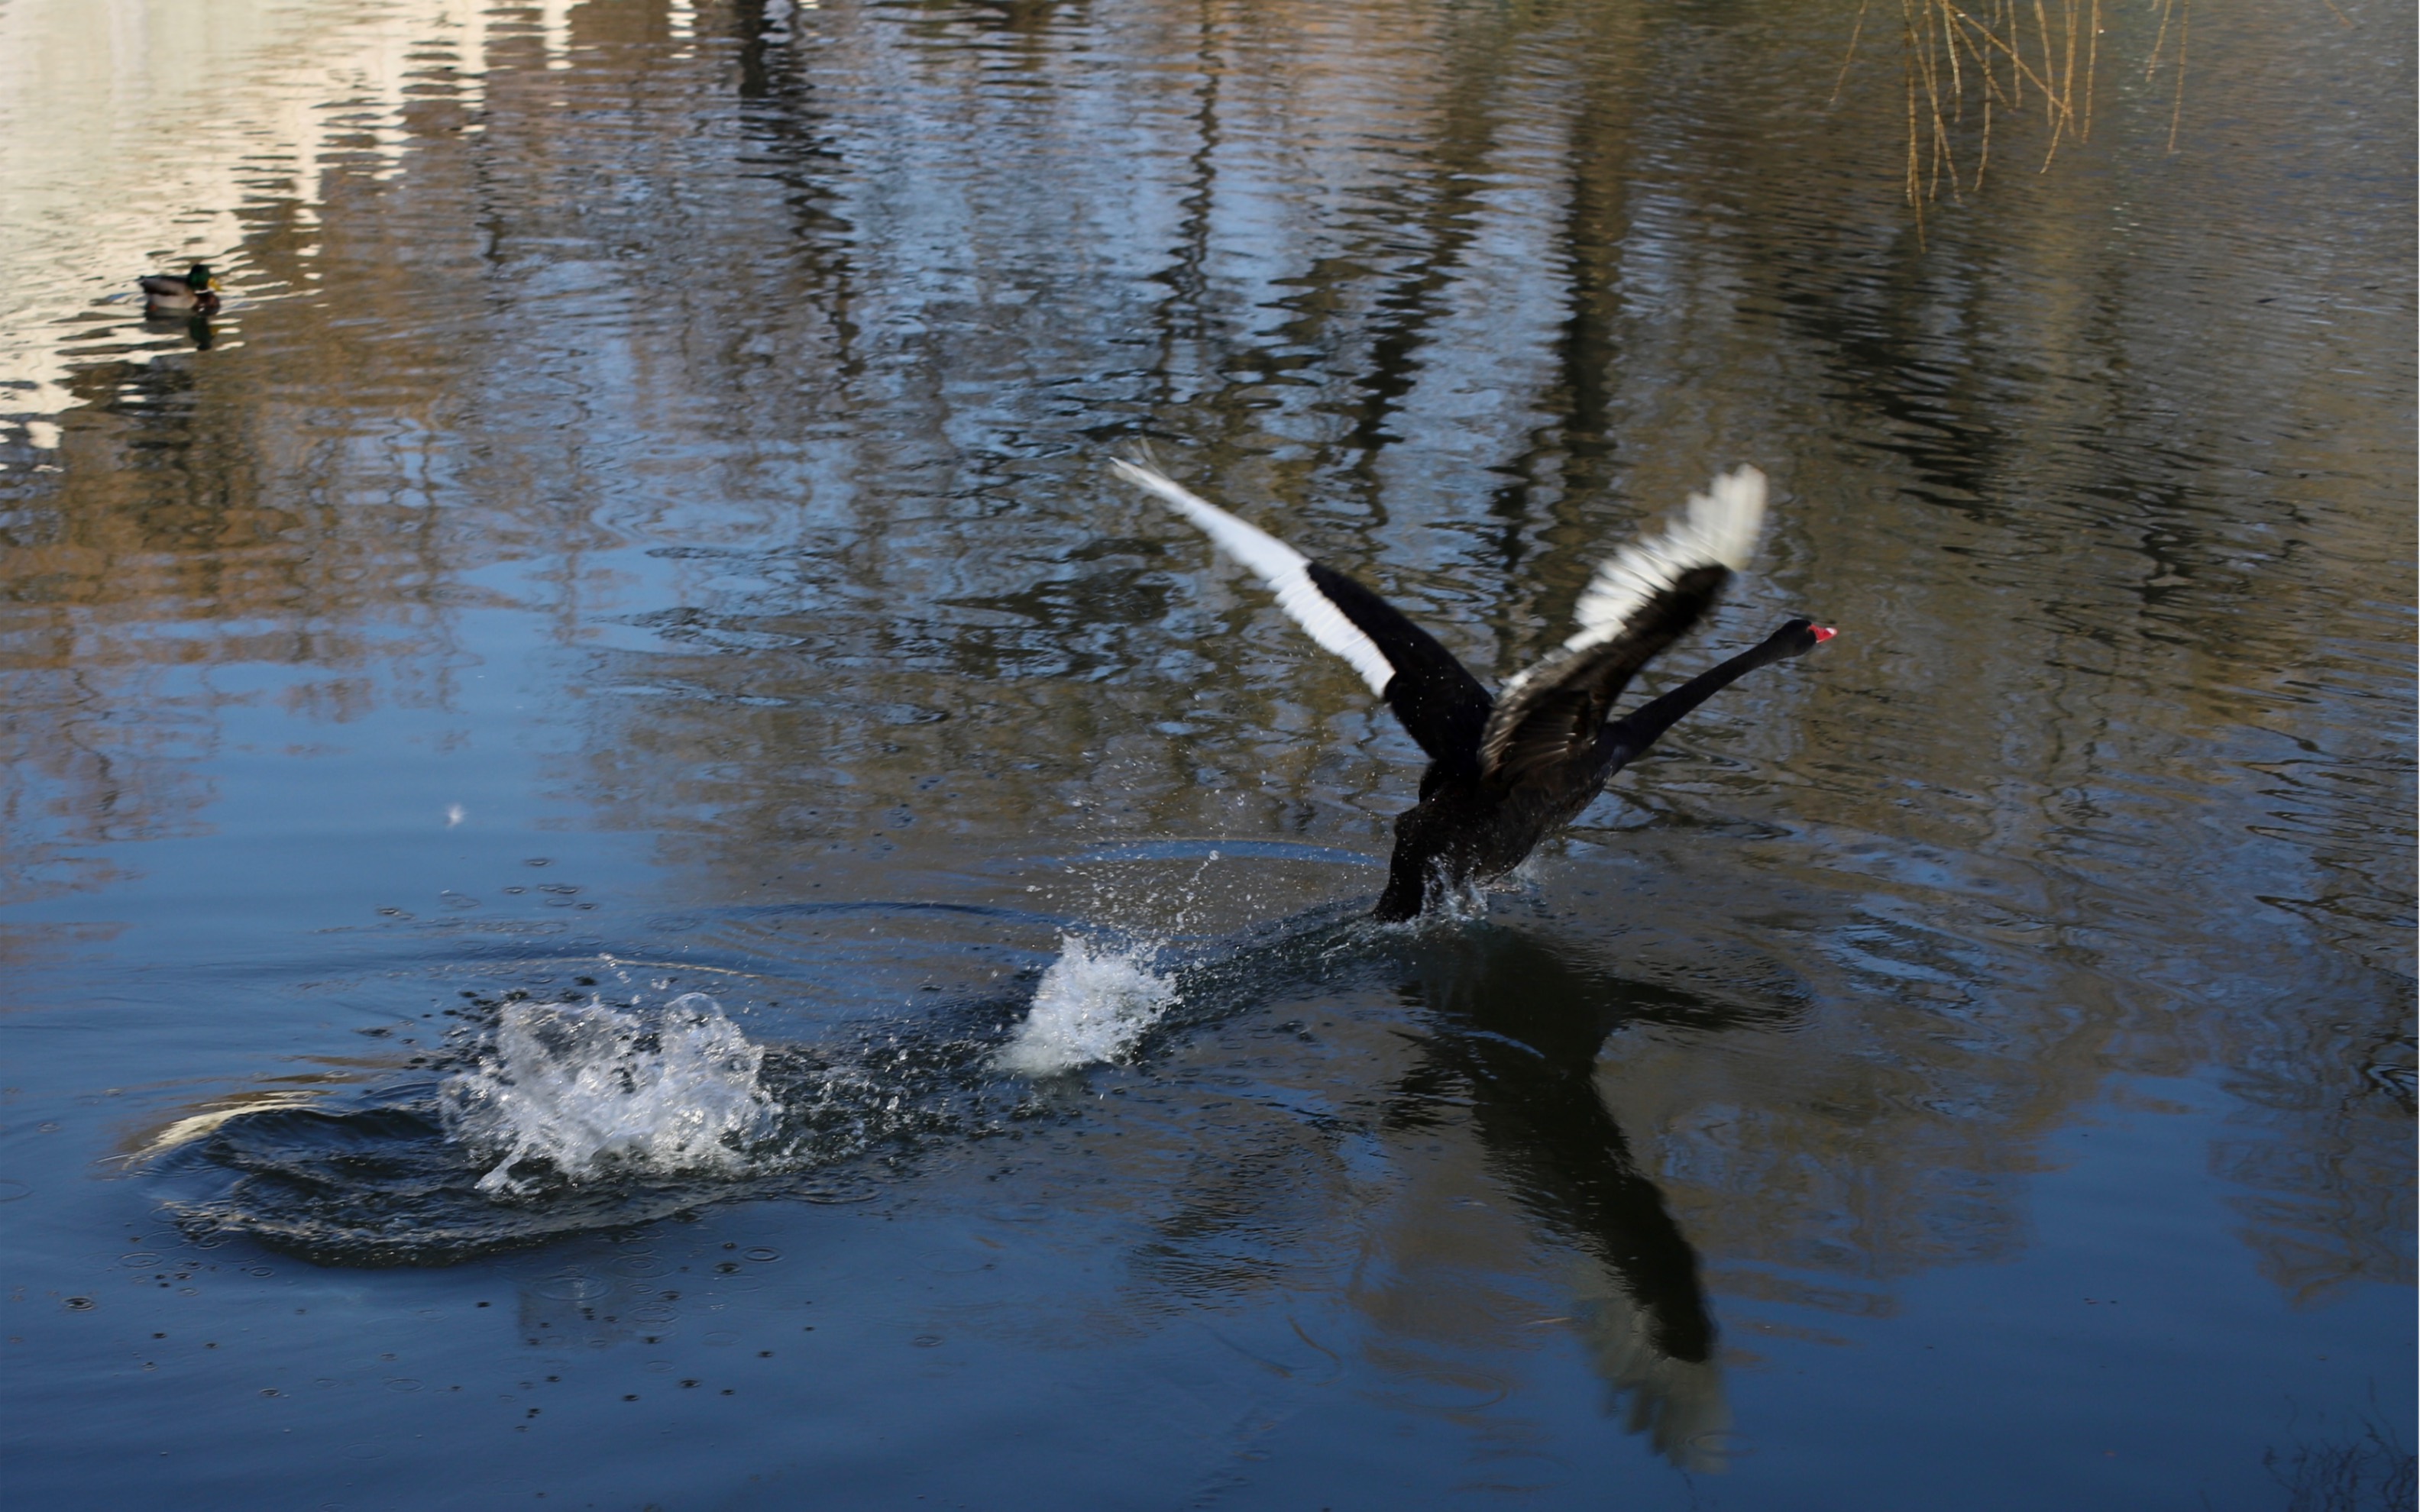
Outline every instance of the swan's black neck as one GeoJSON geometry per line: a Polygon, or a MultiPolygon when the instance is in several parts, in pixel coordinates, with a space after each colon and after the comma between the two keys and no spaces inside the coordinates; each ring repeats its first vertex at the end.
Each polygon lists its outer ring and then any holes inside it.
{"type": "Polygon", "coordinates": [[[1607,724],[1598,748],[1607,759],[1602,776],[1608,778],[1650,748],[1670,727],[1731,683],[1751,671],[1803,652],[1817,641],[1802,622],[1791,622],[1762,642],[1714,667],[1635,710],[1630,715],[1607,724]]]}

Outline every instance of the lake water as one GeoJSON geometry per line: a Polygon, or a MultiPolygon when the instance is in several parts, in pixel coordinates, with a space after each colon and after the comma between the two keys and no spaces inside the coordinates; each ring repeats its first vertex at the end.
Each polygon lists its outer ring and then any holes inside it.
{"type": "MultiPolygon", "coordinates": [[[[1910,208],[1900,21],[1852,8],[1246,4],[18,0],[0,13],[0,964],[8,1483],[23,1507],[1539,1507],[2321,1509],[2410,1504],[2413,1404],[2413,10],[2108,10],[2089,141],[2050,141],[2037,103],[1996,116],[1984,183],[1910,208]],[[1649,684],[1693,672],[1803,611],[1841,636],[1720,695],[1480,908],[1412,929],[1363,923],[1419,753],[1359,685],[1184,523],[1103,472],[1138,438],[1180,477],[1385,593],[1493,681],[1557,641],[1592,563],[1726,466],[1757,463],[1777,489],[1760,561],[1649,684]],[[147,320],[132,281],[205,256],[229,286],[215,321],[147,320]]],[[[1979,165],[1979,106],[1948,138],[1979,165]]]]}

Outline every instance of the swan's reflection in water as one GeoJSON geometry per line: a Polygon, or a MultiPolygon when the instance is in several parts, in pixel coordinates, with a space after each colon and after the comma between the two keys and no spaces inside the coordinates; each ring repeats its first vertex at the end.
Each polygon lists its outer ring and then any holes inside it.
{"type": "Polygon", "coordinates": [[[1716,1356],[1716,1333],[1699,1279],[1698,1255],[1673,1220],[1659,1189],[1641,1170],[1594,1081],[1598,1052],[1615,1027],[1641,1022],[1715,1027],[1780,1018],[1773,1007],[1729,1007],[1667,987],[1618,979],[1566,949],[1512,930],[1482,925],[1423,937],[1413,949],[1406,988],[1435,1015],[1427,1055],[1403,1080],[1388,1112],[1389,1125],[1405,1130],[1441,1121],[1442,1107],[1465,1107],[1484,1159],[1510,1196],[1559,1242],[1585,1257],[1573,1288],[1574,1312],[1614,1410],[1678,1467],[1695,1471],[1719,1470],[1730,1420],[1716,1356]]]}

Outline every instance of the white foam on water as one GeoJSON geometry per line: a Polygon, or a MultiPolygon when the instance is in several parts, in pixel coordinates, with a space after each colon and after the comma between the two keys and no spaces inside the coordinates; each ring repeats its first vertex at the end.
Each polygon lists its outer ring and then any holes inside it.
{"type": "Polygon", "coordinates": [[[1423,910],[1408,919],[1389,923],[1363,920],[1365,928],[1411,933],[1435,928],[1483,922],[1491,917],[1494,894],[1534,887],[1534,877],[1526,871],[1531,862],[1525,860],[1521,868],[1497,879],[1466,878],[1457,883],[1433,876],[1423,910]]]}
{"type": "Polygon", "coordinates": [[[1027,1020],[994,1062],[1003,1070],[1032,1075],[1051,1074],[1121,1057],[1180,999],[1174,980],[1151,970],[1148,947],[1121,951],[1071,934],[1061,937],[1062,953],[1043,974],[1027,1020]]]}
{"type": "Polygon", "coordinates": [[[609,1170],[652,1173],[738,1170],[747,1161],[739,1147],[769,1126],[774,1105],[757,1080],[765,1051],[748,1041],[709,996],[689,993],[655,1010],[617,1009],[602,1004],[516,1002],[505,1006],[482,1065],[449,1077],[440,1090],[441,1110],[448,1134],[493,1165],[477,1183],[481,1191],[508,1196],[532,1190],[540,1182],[514,1173],[526,1161],[544,1160],[557,1178],[583,1180],[609,1170]]]}

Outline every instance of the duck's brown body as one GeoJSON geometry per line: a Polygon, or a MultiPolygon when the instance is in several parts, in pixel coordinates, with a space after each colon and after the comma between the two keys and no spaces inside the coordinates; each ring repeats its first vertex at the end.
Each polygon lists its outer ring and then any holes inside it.
{"type": "Polygon", "coordinates": [[[213,315],[221,305],[214,274],[207,265],[195,262],[185,275],[148,275],[138,280],[146,297],[147,313],[165,316],[213,315]]]}

